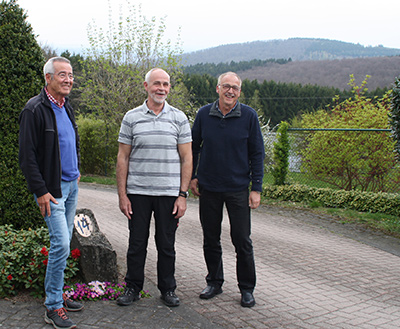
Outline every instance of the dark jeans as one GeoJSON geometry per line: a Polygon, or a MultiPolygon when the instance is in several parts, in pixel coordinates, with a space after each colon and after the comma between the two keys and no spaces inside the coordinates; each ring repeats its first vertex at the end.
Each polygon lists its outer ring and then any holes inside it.
{"type": "Polygon", "coordinates": [[[174,275],[175,271],[175,235],[179,222],[172,214],[174,203],[177,197],[161,196],[127,195],[132,205],[133,214],[129,223],[129,228],[130,232],[129,239],[129,245],[127,255],[127,273],[125,279],[128,287],[133,288],[137,291],[143,290],[144,278],[144,270],[147,252],[150,224],[152,213],[154,213],[155,223],[155,239],[158,255],[157,265],[158,287],[161,292],[174,291],[176,287],[176,283],[174,275]]]}
{"type": "Polygon", "coordinates": [[[248,204],[249,194],[248,190],[237,192],[229,192],[225,193],[211,192],[200,188],[200,219],[203,230],[203,245],[204,255],[208,271],[206,280],[209,285],[222,286],[224,280],[222,256],[222,250],[220,238],[224,203],[226,206],[230,222],[231,232],[231,239],[236,251],[237,258],[236,271],[238,283],[240,291],[253,291],[256,283],[256,278],[254,258],[252,242],[250,238],[251,231],[250,214],[250,209],[248,204]]]}

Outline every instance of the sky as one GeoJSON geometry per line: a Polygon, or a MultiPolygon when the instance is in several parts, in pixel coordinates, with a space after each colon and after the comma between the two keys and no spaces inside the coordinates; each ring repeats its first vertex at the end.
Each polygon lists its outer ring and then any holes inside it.
{"type": "Polygon", "coordinates": [[[127,13],[129,7],[140,8],[143,15],[150,20],[153,16],[158,20],[163,19],[166,24],[165,39],[176,44],[179,28],[183,52],[189,52],[228,44],[294,38],[319,38],[335,40],[370,46],[381,46],[400,49],[399,20],[400,0],[389,0],[378,2],[371,0],[334,0],[330,1],[316,0],[288,0],[284,1],[250,0],[239,1],[205,0],[200,1],[182,0],[148,0],[143,2],[131,0],[17,0],[18,5],[25,10],[28,16],[27,20],[31,25],[40,45],[52,47],[58,53],[68,50],[72,53],[81,53],[88,45],[88,24],[94,24],[108,31],[110,12],[114,22],[118,23],[121,7],[123,13],[127,13]]]}

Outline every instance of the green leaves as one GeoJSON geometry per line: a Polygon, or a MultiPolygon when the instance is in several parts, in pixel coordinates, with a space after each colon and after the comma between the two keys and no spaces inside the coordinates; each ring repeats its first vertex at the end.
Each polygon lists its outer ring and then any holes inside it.
{"type": "Polygon", "coordinates": [[[274,147],[273,158],[274,164],[272,170],[272,174],[274,178],[274,185],[281,185],[285,184],[286,178],[288,172],[289,160],[289,151],[290,147],[287,130],[288,130],[288,123],[284,121],[285,122],[281,122],[277,131],[277,142],[274,143],[274,147]]]}
{"type": "MultiPolygon", "coordinates": [[[[306,147],[300,152],[302,157],[302,172],[306,172],[318,179],[345,190],[359,189],[363,191],[385,191],[389,177],[400,182],[400,172],[396,165],[395,157],[393,153],[394,143],[386,132],[375,131],[370,133],[355,131],[315,131],[306,137],[306,147]]],[[[389,98],[387,93],[382,98],[373,100],[364,96],[366,89],[366,80],[359,86],[355,85],[352,75],[349,83],[353,88],[353,98],[341,101],[337,98],[333,100],[333,105],[326,111],[322,110],[312,113],[303,115],[301,124],[303,128],[384,129],[388,129],[389,98]]]]}
{"type": "Polygon", "coordinates": [[[19,130],[18,117],[27,100],[39,92],[43,83],[42,68],[44,61],[41,49],[37,43],[31,27],[26,21],[26,16],[21,8],[13,1],[1,1],[0,6],[0,106],[1,111],[0,120],[0,138],[1,142],[0,151],[0,224],[13,223],[15,227],[20,228],[36,227],[37,223],[42,222],[33,198],[28,191],[25,180],[19,168],[18,159],[18,136],[19,130]]]}
{"type": "MultiPolygon", "coordinates": [[[[50,242],[47,228],[41,227],[35,230],[30,229],[26,230],[17,230],[11,225],[0,226],[0,297],[12,295],[16,295],[20,290],[29,289],[31,294],[35,297],[43,297],[44,288],[43,290],[45,276],[50,242]]],[[[79,259],[72,254],[67,261],[67,267],[65,271],[65,280],[73,278],[79,270],[78,263],[79,259]]]]}

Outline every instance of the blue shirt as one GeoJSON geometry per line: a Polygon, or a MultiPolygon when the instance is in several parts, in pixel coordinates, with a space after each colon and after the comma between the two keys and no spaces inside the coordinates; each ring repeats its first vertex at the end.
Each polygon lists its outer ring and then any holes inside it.
{"type": "Polygon", "coordinates": [[[75,132],[70,119],[63,105],[62,109],[55,104],[51,102],[52,107],[56,117],[58,134],[59,140],[61,163],[62,175],[62,180],[67,181],[72,181],[78,178],[80,174],[78,167],[78,163],[76,147],[76,141],[75,132]]]}

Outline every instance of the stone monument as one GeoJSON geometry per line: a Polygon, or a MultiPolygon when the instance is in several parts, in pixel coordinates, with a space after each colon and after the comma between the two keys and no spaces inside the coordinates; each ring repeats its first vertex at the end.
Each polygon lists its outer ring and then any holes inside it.
{"type": "Polygon", "coordinates": [[[81,254],[79,266],[81,274],[86,283],[93,281],[111,282],[115,283],[118,282],[118,273],[116,253],[108,240],[100,230],[96,220],[92,211],[88,209],[77,209],[74,224],[74,228],[71,243],[71,249],[79,248],[81,254]]]}

